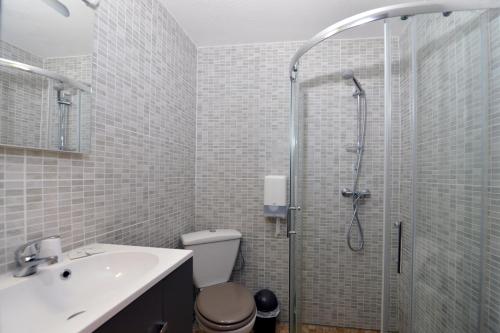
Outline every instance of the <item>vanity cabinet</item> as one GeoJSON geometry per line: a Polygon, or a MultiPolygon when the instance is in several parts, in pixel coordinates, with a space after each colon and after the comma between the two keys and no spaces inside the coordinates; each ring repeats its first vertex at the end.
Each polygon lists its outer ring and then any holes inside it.
{"type": "Polygon", "coordinates": [[[94,333],[192,333],[193,312],[192,257],[191,258],[138,298],[96,330],[94,333]]]}

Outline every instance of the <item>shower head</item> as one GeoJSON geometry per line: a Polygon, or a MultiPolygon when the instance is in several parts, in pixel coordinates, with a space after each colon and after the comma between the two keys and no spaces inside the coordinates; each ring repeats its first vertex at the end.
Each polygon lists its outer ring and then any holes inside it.
{"type": "Polygon", "coordinates": [[[364,90],[358,80],[355,78],[353,70],[349,69],[346,69],[342,70],[342,78],[345,80],[352,80],[355,85],[357,89],[360,94],[364,94],[364,90]]]}
{"type": "Polygon", "coordinates": [[[350,80],[354,78],[354,74],[353,70],[349,69],[345,69],[343,70],[342,71],[342,78],[346,80],[350,80]]]}

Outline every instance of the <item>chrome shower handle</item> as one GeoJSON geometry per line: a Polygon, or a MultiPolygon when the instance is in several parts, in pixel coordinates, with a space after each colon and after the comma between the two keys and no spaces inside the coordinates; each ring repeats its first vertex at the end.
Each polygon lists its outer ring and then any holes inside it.
{"type": "Polygon", "coordinates": [[[349,188],[343,188],[341,191],[342,196],[345,197],[350,197],[354,194],[353,193],[349,188]]]}
{"type": "Polygon", "coordinates": [[[299,206],[289,206],[288,209],[287,229],[287,236],[289,239],[290,235],[292,235],[296,234],[296,231],[291,229],[293,229],[293,227],[291,225],[291,217],[292,211],[301,211],[301,207],[299,206]]]}
{"type": "Polygon", "coordinates": [[[350,197],[355,196],[358,198],[367,198],[371,196],[371,192],[367,189],[359,191],[354,191],[354,192],[348,188],[343,188],[341,191],[342,196],[345,197],[350,197]]]}

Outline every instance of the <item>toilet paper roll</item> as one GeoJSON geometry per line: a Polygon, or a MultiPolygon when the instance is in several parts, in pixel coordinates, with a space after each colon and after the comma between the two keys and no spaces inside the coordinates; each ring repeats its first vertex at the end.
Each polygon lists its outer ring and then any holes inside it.
{"type": "Polygon", "coordinates": [[[62,260],[62,255],[61,240],[59,236],[54,236],[49,238],[48,238],[41,241],[40,246],[40,250],[39,257],[42,258],[57,256],[59,262],[60,261],[62,260]]]}

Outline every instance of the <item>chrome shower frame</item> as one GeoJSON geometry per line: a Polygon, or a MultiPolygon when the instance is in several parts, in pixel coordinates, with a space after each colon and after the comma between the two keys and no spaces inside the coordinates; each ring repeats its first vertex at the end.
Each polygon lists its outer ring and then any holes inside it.
{"type": "Polygon", "coordinates": [[[461,11],[500,8],[500,0],[478,0],[474,1],[466,0],[443,0],[441,1],[427,1],[413,2],[383,7],[363,12],[340,21],[323,30],[314,36],[298,49],[292,58],[289,67],[290,80],[295,81],[295,74],[298,70],[301,57],[318,44],[342,32],[368,23],[387,19],[395,17],[408,17],[421,14],[440,13],[447,13],[455,11],[461,11]]]}
{"type": "MultiPolygon", "coordinates": [[[[302,45],[292,57],[289,67],[289,75],[291,83],[291,102],[290,113],[291,119],[297,119],[294,95],[297,90],[295,87],[299,70],[299,64],[301,57],[318,44],[342,32],[368,23],[396,17],[408,17],[421,14],[442,13],[448,14],[454,11],[482,10],[500,8],[500,0],[450,0],[434,1],[428,1],[412,2],[378,8],[355,15],[340,21],[323,30],[302,45]]],[[[391,139],[388,131],[391,127],[391,87],[385,87],[385,133],[384,148],[385,152],[384,163],[384,245],[388,241],[391,232],[390,209],[391,190],[390,183],[391,139]]],[[[295,195],[299,186],[295,183],[298,178],[300,171],[295,160],[299,158],[298,149],[299,136],[292,120],[290,122],[290,175],[289,179],[290,207],[302,207],[300,196],[295,195]]],[[[289,311],[290,333],[298,333],[300,324],[298,304],[300,300],[298,295],[301,290],[296,290],[295,260],[302,260],[291,255],[289,269],[289,311]]],[[[388,319],[387,306],[389,291],[389,272],[387,268],[390,261],[390,248],[384,246],[383,263],[384,267],[383,272],[381,324],[381,331],[385,332],[388,319]]],[[[302,231],[296,229],[296,210],[290,210],[288,222],[289,254],[295,253],[298,234],[302,231]]],[[[385,78],[390,77],[391,69],[385,68],[385,78]]],[[[386,59],[390,58],[390,48],[386,47],[386,59]]],[[[390,36],[390,32],[386,25],[385,37],[390,36]]]]}
{"type": "Polygon", "coordinates": [[[53,80],[66,88],[76,88],[81,90],[85,92],[92,93],[92,89],[90,85],[86,83],[68,78],[68,77],[61,75],[45,69],[27,64],[21,62],[15,61],[0,57],[0,67],[17,70],[37,75],[53,80]]]}

